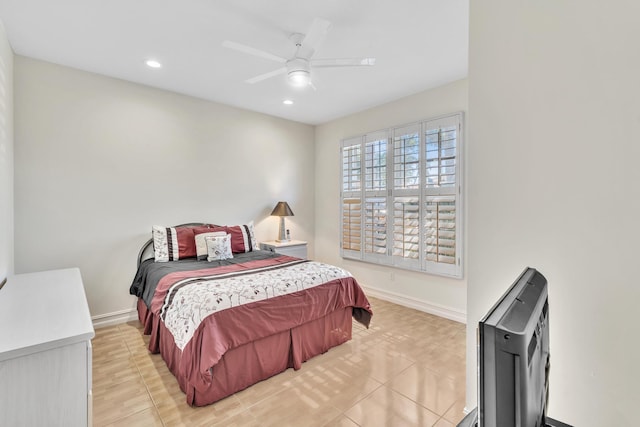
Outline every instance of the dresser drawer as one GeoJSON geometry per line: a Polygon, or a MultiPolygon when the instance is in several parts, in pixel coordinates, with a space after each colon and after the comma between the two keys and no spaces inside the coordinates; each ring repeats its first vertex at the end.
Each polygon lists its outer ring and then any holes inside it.
{"type": "Polygon", "coordinates": [[[271,242],[263,242],[259,245],[262,250],[266,250],[284,255],[290,256],[303,259],[307,259],[307,243],[302,241],[278,242],[273,241],[271,242]]]}

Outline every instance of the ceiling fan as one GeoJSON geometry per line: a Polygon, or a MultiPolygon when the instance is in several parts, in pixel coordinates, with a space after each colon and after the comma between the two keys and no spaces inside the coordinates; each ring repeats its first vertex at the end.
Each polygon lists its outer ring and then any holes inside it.
{"type": "Polygon", "coordinates": [[[223,47],[277,62],[285,64],[285,66],[270,72],[247,79],[246,83],[253,84],[286,73],[289,83],[297,87],[313,86],[311,79],[311,68],[318,68],[374,66],[376,59],[371,57],[351,58],[312,59],[324,39],[331,25],[329,21],[316,17],[306,34],[295,33],[290,36],[290,40],[295,44],[296,48],[293,57],[287,59],[253,47],[227,40],[222,43],[223,47]]]}

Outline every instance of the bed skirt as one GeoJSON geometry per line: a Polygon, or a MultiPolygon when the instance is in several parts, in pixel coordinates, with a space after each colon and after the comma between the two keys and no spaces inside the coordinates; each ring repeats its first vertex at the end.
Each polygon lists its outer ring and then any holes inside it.
{"type": "Polygon", "coordinates": [[[318,319],[313,320],[288,330],[270,335],[229,350],[223,356],[214,366],[210,367],[212,381],[207,388],[197,387],[189,383],[188,378],[179,372],[180,360],[183,352],[175,345],[172,335],[147,307],[141,298],[137,303],[139,319],[144,326],[144,333],[151,336],[148,349],[153,353],[160,353],[171,371],[177,379],[181,389],[186,395],[187,403],[192,406],[203,406],[213,403],[254,384],[284,371],[288,368],[300,369],[303,362],[351,339],[352,335],[352,307],[338,309],[318,319]]]}

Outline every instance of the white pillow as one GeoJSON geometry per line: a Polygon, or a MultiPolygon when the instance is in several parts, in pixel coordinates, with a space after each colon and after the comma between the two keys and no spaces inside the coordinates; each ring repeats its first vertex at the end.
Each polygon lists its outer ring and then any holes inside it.
{"type": "Polygon", "coordinates": [[[196,234],[195,237],[196,255],[198,260],[203,260],[207,258],[208,252],[206,238],[209,237],[227,236],[227,233],[224,231],[218,231],[214,232],[211,232],[196,234]]]}
{"type": "Polygon", "coordinates": [[[207,248],[208,258],[207,256],[207,261],[221,260],[233,258],[231,246],[231,236],[227,234],[223,236],[213,236],[205,237],[207,248]]]}

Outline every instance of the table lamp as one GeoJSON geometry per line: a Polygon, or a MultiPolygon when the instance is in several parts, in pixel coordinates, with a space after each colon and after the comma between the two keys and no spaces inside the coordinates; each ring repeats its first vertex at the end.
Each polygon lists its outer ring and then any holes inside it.
{"type": "Polygon", "coordinates": [[[270,215],[273,216],[280,216],[279,234],[279,238],[275,242],[288,242],[289,240],[286,235],[285,224],[285,216],[294,216],[294,214],[289,206],[286,202],[280,201],[274,208],[270,215]]]}

